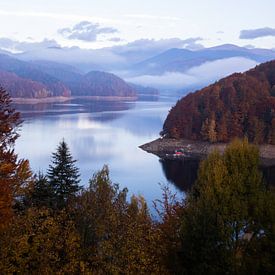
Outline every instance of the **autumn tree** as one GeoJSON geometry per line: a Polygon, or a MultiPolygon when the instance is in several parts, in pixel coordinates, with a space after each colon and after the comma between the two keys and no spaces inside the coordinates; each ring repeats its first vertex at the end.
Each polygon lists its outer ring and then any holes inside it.
{"type": "Polygon", "coordinates": [[[11,107],[11,100],[9,94],[4,89],[0,88],[0,217],[1,223],[0,227],[6,225],[11,218],[16,200],[22,198],[26,185],[31,178],[31,174],[28,161],[24,160],[19,160],[14,151],[14,145],[16,140],[19,136],[18,131],[21,123],[20,114],[11,107]]]}
{"type": "Polygon", "coordinates": [[[211,113],[211,116],[208,118],[206,118],[202,125],[201,131],[201,135],[203,139],[203,140],[212,142],[216,142],[217,140],[216,122],[215,116],[214,113],[211,113]]]}
{"type": "Polygon", "coordinates": [[[89,271],[96,274],[165,274],[159,256],[158,233],[154,228],[145,200],[141,197],[133,196],[130,202],[127,202],[127,189],[120,190],[118,184],[113,183],[109,176],[109,169],[105,165],[102,170],[94,174],[87,189],[83,191],[72,206],[73,211],[75,211],[75,221],[80,237],[80,242],[82,254],[82,259],[89,271]]]}
{"type": "Polygon", "coordinates": [[[17,217],[13,221],[13,226],[4,234],[0,236],[0,266],[1,274],[80,274],[84,267],[80,260],[79,241],[79,237],[74,224],[67,213],[63,211],[58,213],[54,212],[54,214],[48,209],[29,208],[25,213],[17,217]]]}
{"type": "Polygon", "coordinates": [[[60,143],[56,151],[52,155],[52,164],[50,164],[47,175],[49,182],[52,187],[55,196],[55,200],[56,207],[61,208],[65,206],[68,199],[75,196],[80,189],[79,183],[80,179],[79,169],[75,166],[76,160],[74,160],[65,141],[63,139],[60,143]]]}
{"type": "MultiPolygon", "coordinates": [[[[258,149],[246,141],[234,141],[226,150],[223,156],[217,152],[213,152],[206,160],[202,162],[199,172],[198,179],[192,191],[187,200],[187,206],[182,221],[182,259],[183,269],[189,274],[197,274],[206,273],[210,274],[233,273],[235,274],[247,272],[245,265],[249,261],[251,252],[256,251],[251,248],[252,244],[255,250],[256,244],[262,243],[267,238],[274,237],[274,232],[269,236],[263,222],[264,219],[270,227],[274,222],[274,213],[269,215],[270,221],[266,221],[266,212],[265,207],[266,201],[272,202],[267,198],[270,196],[263,183],[261,174],[258,169],[259,161],[259,154],[258,149]]],[[[259,272],[260,268],[255,267],[253,274],[259,272]]],[[[256,254],[260,257],[261,251],[259,250],[256,254]]]]}
{"type": "Polygon", "coordinates": [[[233,74],[193,93],[190,93],[177,102],[175,106],[170,111],[164,123],[162,134],[166,137],[170,137],[180,139],[203,140],[213,142],[219,141],[226,142],[233,140],[235,138],[241,138],[248,137],[250,142],[259,143],[259,144],[272,142],[272,121],[275,109],[274,88],[274,75],[275,61],[271,61],[260,65],[242,74],[238,73],[233,74]]]}

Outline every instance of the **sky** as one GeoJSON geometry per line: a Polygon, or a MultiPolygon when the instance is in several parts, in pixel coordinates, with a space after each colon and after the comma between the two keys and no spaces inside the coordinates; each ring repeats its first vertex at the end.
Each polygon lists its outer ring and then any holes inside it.
{"type": "Polygon", "coordinates": [[[53,46],[58,45],[69,47],[75,46],[94,49],[126,44],[137,40],[148,39],[155,41],[176,38],[191,41],[187,46],[195,50],[201,48],[230,43],[242,46],[273,49],[275,45],[275,0],[232,0],[228,1],[216,0],[114,0],[10,0],[0,0],[0,39],[8,39],[27,43],[45,41],[53,46]]]}

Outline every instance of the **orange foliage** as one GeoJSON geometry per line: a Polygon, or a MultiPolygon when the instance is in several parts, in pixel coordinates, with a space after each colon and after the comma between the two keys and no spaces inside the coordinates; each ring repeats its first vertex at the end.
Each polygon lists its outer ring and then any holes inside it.
{"type": "Polygon", "coordinates": [[[274,130],[275,106],[275,61],[271,61],[260,65],[253,69],[242,74],[236,73],[194,93],[189,94],[180,100],[171,110],[163,126],[163,132],[167,137],[226,142],[236,137],[247,137],[250,142],[259,143],[268,143],[275,144],[274,130]],[[215,129],[208,129],[206,121],[211,122],[215,129]]]}

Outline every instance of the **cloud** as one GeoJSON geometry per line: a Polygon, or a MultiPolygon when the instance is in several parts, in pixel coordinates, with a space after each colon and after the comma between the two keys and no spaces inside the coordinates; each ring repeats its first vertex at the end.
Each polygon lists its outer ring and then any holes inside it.
{"type": "Polygon", "coordinates": [[[73,39],[92,42],[97,40],[98,35],[102,34],[106,34],[117,33],[118,31],[117,29],[110,27],[101,27],[98,23],[94,23],[87,21],[83,21],[70,28],[63,28],[58,30],[59,33],[65,37],[69,39],[73,39]]]}
{"type": "Polygon", "coordinates": [[[182,39],[177,38],[161,39],[157,40],[153,39],[141,39],[130,42],[124,45],[115,46],[109,49],[113,52],[120,55],[125,55],[132,59],[128,61],[138,62],[156,55],[165,51],[172,48],[186,48],[191,50],[195,50],[202,49],[203,45],[199,44],[198,42],[204,39],[200,37],[196,37],[192,38],[182,39]]]}
{"type": "Polygon", "coordinates": [[[188,70],[183,73],[175,72],[167,72],[161,75],[144,75],[131,78],[128,78],[127,81],[132,83],[166,89],[181,89],[185,88],[210,84],[210,83],[235,72],[242,72],[247,70],[257,65],[255,61],[245,58],[239,57],[234,57],[230,58],[222,59],[210,62],[206,62],[199,66],[194,67],[188,70]]]}
{"type": "Polygon", "coordinates": [[[45,39],[42,41],[36,42],[20,41],[14,40],[7,38],[0,38],[0,47],[2,50],[6,50],[11,52],[14,53],[26,52],[31,51],[35,51],[43,49],[52,48],[60,48],[60,46],[55,40],[51,39],[45,39]]]}
{"type": "Polygon", "coordinates": [[[243,30],[240,33],[239,39],[255,39],[261,37],[271,36],[275,36],[275,28],[272,28],[266,27],[264,28],[253,29],[243,30]]]}
{"type": "Polygon", "coordinates": [[[159,20],[176,21],[181,21],[183,18],[171,16],[159,16],[147,14],[127,14],[129,15],[125,15],[125,17],[130,18],[136,19],[159,20]]]}
{"type": "Polygon", "coordinates": [[[114,37],[109,39],[108,40],[108,41],[115,42],[120,42],[124,40],[118,37],[114,37]]]}

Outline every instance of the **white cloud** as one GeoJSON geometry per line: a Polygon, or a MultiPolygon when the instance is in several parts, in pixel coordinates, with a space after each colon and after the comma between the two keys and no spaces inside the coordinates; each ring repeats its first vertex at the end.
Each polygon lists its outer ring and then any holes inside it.
{"type": "Polygon", "coordinates": [[[82,21],[77,24],[76,24],[71,28],[63,28],[58,30],[59,33],[65,37],[69,39],[73,39],[92,42],[90,41],[96,41],[98,37],[98,35],[103,34],[117,33],[119,31],[118,30],[112,27],[103,27],[96,23],[91,22],[87,21],[82,21]]]}
{"type": "Polygon", "coordinates": [[[179,17],[169,16],[158,16],[147,14],[129,14],[124,16],[128,18],[141,19],[158,20],[176,21],[180,21],[183,20],[183,19],[179,17]]]}
{"type": "Polygon", "coordinates": [[[45,39],[42,41],[36,42],[20,41],[14,40],[7,38],[0,38],[0,48],[14,53],[33,51],[49,48],[60,48],[60,46],[55,40],[51,39],[45,39]]]}
{"type": "Polygon", "coordinates": [[[275,28],[266,27],[264,28],[253,29],[243,30],[240,33],[239,39],[255,39],[261,37],[271,36],[275,36],[275,28]]]}
{"type": "Polygon", "coordinates": [[[232,58],[222,59],[210,62],[206,62],[199,66],[194,67],[190,69],[183,73],[173,72],[167,72],[161,75],[144,75],[131,78],[128,78],[127,81],[130,82],[143,85],[169,89],[170,88],[179,89],[191,86],[206,84],[210,83],[235,72],[242,72],[247,70],[257,65],[257,62],[246,58],[240,57],[234,57],[232,58]]]}

